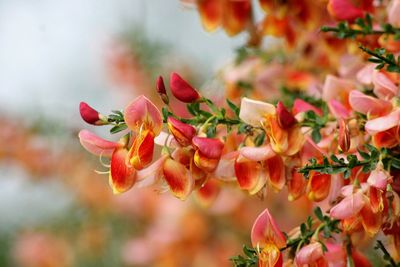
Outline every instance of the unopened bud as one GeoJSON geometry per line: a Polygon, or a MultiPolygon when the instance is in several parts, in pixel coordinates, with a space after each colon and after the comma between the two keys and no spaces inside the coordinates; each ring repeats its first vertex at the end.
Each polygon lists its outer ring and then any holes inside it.
{"type": "Polygon", "coordinates": [[[81,102],[79,108],[82,119],[89,124],[96,125],[102,125],[107,124],[107,119],[96,110],[94,109],[86,103],[85,102],[81,102]]]}
{"type": "Polygon", "coordinates": [[[163,102],[167,105],[169,104],[169,100],[168,95],[167,96],[165,85],[162,76],[157,77],[156,86],[157,91],[161,98],[163,102]]]}

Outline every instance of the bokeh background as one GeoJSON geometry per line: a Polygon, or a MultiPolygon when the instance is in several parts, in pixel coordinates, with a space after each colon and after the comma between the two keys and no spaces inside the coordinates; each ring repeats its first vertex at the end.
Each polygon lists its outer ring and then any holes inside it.
{"type": "MultiPolygon", "coordinates": [[[[178,0],[0,0],[0,262],[0,266],[42,267],[95,266],[230,266],[229,257],[239,253],[243,244],[249,244],[250,228],[257,214],[267,206],[276,211],[282,210],[279,199],[286,199],[285,192],[280,195],[269,194],[263,201],[256,196],[249,198],[235,188],[224,189],[210,208],[203,208],[193,197],[183,203],[165,192],[134,188],[124,195],[113,196],[107,182],[107,176],[98,174],[93,170],[104,170],[97,158],[89,154],[80,147],[77,134],[80,129],[89,127],[80,120],[78,106],[80,101],[85,101],[106,114],[113,109],[121,109],[138,94],[145,94],[157,102],[154,90],[154,80],[157,75],[177,71],[199,88],[203,88],[232,56],[234,51],[246,39],[241,35],[231,39],[220,31],[210,35],[202,29],[197,12],[185,7],[178,0]]],[[[288,230],[303,218],[301,202],[296,202],[296,206],[285,206],[289,211],[285,216],[274,213],[283,230],[288,230]]],[[[101,135],[107,132],[92,128],[101,135]]]]}

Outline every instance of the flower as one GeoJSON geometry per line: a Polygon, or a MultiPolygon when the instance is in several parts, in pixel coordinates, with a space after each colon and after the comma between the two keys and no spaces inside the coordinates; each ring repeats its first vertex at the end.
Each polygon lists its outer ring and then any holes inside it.
{"type": "Polygon", "coordinates": [[[84,102],[80,102],[79,108],[82,119],[89,124],[96,125],[102,125],[107,124],[107,119],[96,110],[94,109],[86,103],[84,102]]]}
{"type": "Polygon", "coordinates": [[[253,246],[259,250],[259,266],[267,266],[271,267],[278,266],[282,266],[282,253],[279,251],[286,246],[286,240],[284,236],[277,226],[268,209],[265,209],[257,218],[254,223],[251,232],[251,241],[253,246]]]}
{"type": "Polygon", "coordinates": [[[200,99],[200,95],[196,89],[195,89],[178,74],[176,73],[172,73],[170,79],[170,86],[172,94],[179,100],[185,103],[191,103],[196,101],[200,99]]]}

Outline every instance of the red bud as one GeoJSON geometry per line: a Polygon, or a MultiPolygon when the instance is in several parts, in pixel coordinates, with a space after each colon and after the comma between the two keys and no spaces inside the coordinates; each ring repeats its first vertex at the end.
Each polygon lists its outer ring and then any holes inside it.
{"type": "Polygon", "coordinates": [[[179,100],[185,103],[190,103],[194,102],[200,98],[200,94],[189,84],[184,80],[176,73],[172,73],[170,79],[170,85],[172,94],[179,100]]]}
{"type": "Polygon", "coordinates": [[[164,82],[162,76],[157,77],[156,86],[157,91],[161,98],[164,103],[168,105],[169,101],[168,97],[166,93],[166,90],[164,82]]]}
{"type": "Polygon", "coordinates": [[[277,114],[279,126],[284,129],[286,129],[290,128],[297,123],[296,119],[295,118],[286,108],[283,104],[283,103],[279,101],[277,105],[277,114]]]}
{"type": "Polygon", "coordinates": [[[85,102],[81,102],[79,108],[80,110],[80,114],[83,120],[89,124],[95,125],[99,125],[103,124],[100,113],[91,107],[86,103],[85,102]]]}

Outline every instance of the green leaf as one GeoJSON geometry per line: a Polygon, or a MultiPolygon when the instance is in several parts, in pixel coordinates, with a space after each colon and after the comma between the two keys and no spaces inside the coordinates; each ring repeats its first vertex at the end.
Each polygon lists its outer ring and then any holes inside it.
{"type": "Polygon", "coordinates": [[[319,129],[313,129],[313,132],[312,130],[311,136],[314,142],[318,144],[321,141],[322,137],[320,133],[319,129]]]}
{"type": "Polygon", "coordinates": [[[120,124],[115,126],[110,129],[110,133],[113,134],[120,132],[126,129],[127,129],[127,125],[124,123],[122,124],[120,124]]]}

